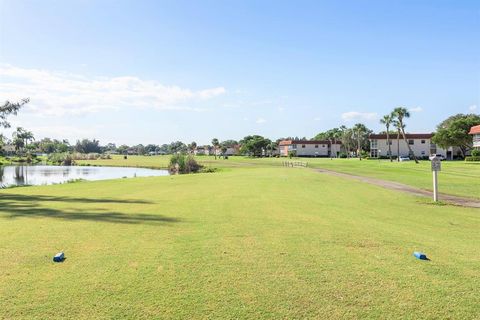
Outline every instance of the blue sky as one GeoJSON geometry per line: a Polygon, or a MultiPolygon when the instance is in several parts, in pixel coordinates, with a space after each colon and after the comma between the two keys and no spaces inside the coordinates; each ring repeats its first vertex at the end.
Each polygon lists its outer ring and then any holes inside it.
{"type": "Polygon", "coordinates": [[[377,119],[399,105],[411,109],[412,117],[407,124],[408,132],[431,132],[441,120],[454,113],[480,112],[480,1],[203,1],[87,1],[25,1],[3,0],[0,4],[0,100],[31,96],[32,102],[12,123],[32,130],[38,137],[97,138],[103,143],[167,143],[173,140],[188,142],[207,143],[214,137],[224,140],[239,139],[248,134],[260,134],[273,139],[286,136],[312,137],[318,132],[344,124],[348,126],[361,121],[375,131],[382,130],[377,119]]]}

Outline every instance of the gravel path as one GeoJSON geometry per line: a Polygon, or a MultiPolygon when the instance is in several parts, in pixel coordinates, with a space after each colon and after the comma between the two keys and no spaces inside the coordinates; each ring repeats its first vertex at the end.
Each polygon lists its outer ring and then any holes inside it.
{"type": "MultiPolygon", "coordinates": [[[[385,188],[410,194],[418,196],[428,197],[433,198],[432,192],[430,191],[420,189],[400,183],[396,182],[388,181],[370,177],[358,176],[346,173],[342,173],[334,171],[323,169],[313,169],[317,172],[330,175],[359,181],[371,184],[385,188]]],[[[447,202],[456,205],[460,206],[476,208],[480,208],[480,200],[473,199],[450,195],[439,193],[439,200],[443,202],[447,202]]]]}

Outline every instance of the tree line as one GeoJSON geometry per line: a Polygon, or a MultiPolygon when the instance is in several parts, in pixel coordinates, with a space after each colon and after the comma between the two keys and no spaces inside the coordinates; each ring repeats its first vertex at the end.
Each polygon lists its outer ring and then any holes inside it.
{"type": "MultiPolygon", "coordinates": [[[[75,144],[71,144],[65,139],[61,140],[46,138],[36,141],[32,132],[18,126],[10,139],[0,133],[0,149],[6,145],[13,145],[18,154],[38,152],[47,154],[72,152],[83,153],[100,153],[137,154],[141,155],[150,154],[161,154],[194,153],[199,147],[195,141],[187,144],[181,141],[176,141],[166,144],[139,144],[131,146],[123,144],[118,147],[114,142],[103,145],[96,139],[87,139],[77,140],[75,144]]],[[[463,158],[472,145],[472,136],[467,133],[472,126],[480,124],[480,115],[470,114],[457,114],[446,119],[439,124],[432,140],[436,144],[445,149],[451,146],[459,147],[463,158]]],[[[370,149],[369,135],[374,132],[364,124],[358,123],[351,127],[342,126],[319,133],[309,140],[324,140],[334,144],[341,143],[343,155],[347,157],[355,156],[361,159],[367,156],[370,149]]],[[[229,148],[235,148],[239,154],[251,156],[275,156],[280,140],[307,140],[306,138],[286,137],[274,140],[258,135],[248,135],[239,141],[233,140],[221,141],[217,138],[212,138],[210,146],[202,146],[215,155],[224,155],[229,148]]],[[[411,155],[418,164],[418,160],[409,145],[406,135],[406,121],[411,115],[407,108],[397,107],[379,120],[386,130],[380,133],[386,133],[389,159],[393,161],[390,139],[395,138],[399,149],[400,139],[404,141],[411,155]]],[[[0,128],[9,128],[10,124],[7,120],[8,116],[16,115],[21,108],[30,101],[26,98],[16,102],[6,101],[0,108],[0,128]]]]}

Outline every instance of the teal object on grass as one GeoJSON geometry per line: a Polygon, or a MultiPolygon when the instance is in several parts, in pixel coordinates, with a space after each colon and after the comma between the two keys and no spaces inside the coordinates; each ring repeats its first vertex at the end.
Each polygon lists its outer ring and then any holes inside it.
{"type": "Polygon", "coordinates": [[[426,254],[425,254],[421,252],[414,252],[413,254],[417,259],[424,260],[428,260],[428,258],[427,258],[426,254]]]}
{"type": "Polygon", "coordinates": [[[56,262],[63,262],[65,258],[65,257],[63,252],[59,252],[61,253],[57,253],[53,258],[53,261],[56,262]]]}

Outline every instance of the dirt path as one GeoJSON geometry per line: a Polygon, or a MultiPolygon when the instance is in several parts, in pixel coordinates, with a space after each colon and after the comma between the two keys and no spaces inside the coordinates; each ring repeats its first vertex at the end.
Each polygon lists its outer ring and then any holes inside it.
{"type": "MultiPolygon", "coordinates": [[[[432,197],[432,192],[420,189],[410,186],[401,183],[383,180],[370,177],[358,176],[350,174],[333,171],[325,169],[313,169],[317,172],[330,175],[359,181],[371,184],[385,188],[410,194],[418,196],[428,197],[432,197]]],[[[480,200],[471,199],[462,197],[444,194],[439,193],[439,200],[443,202],[447,202],[456,205],[475,208],[480,208],[480,200]]]]}

